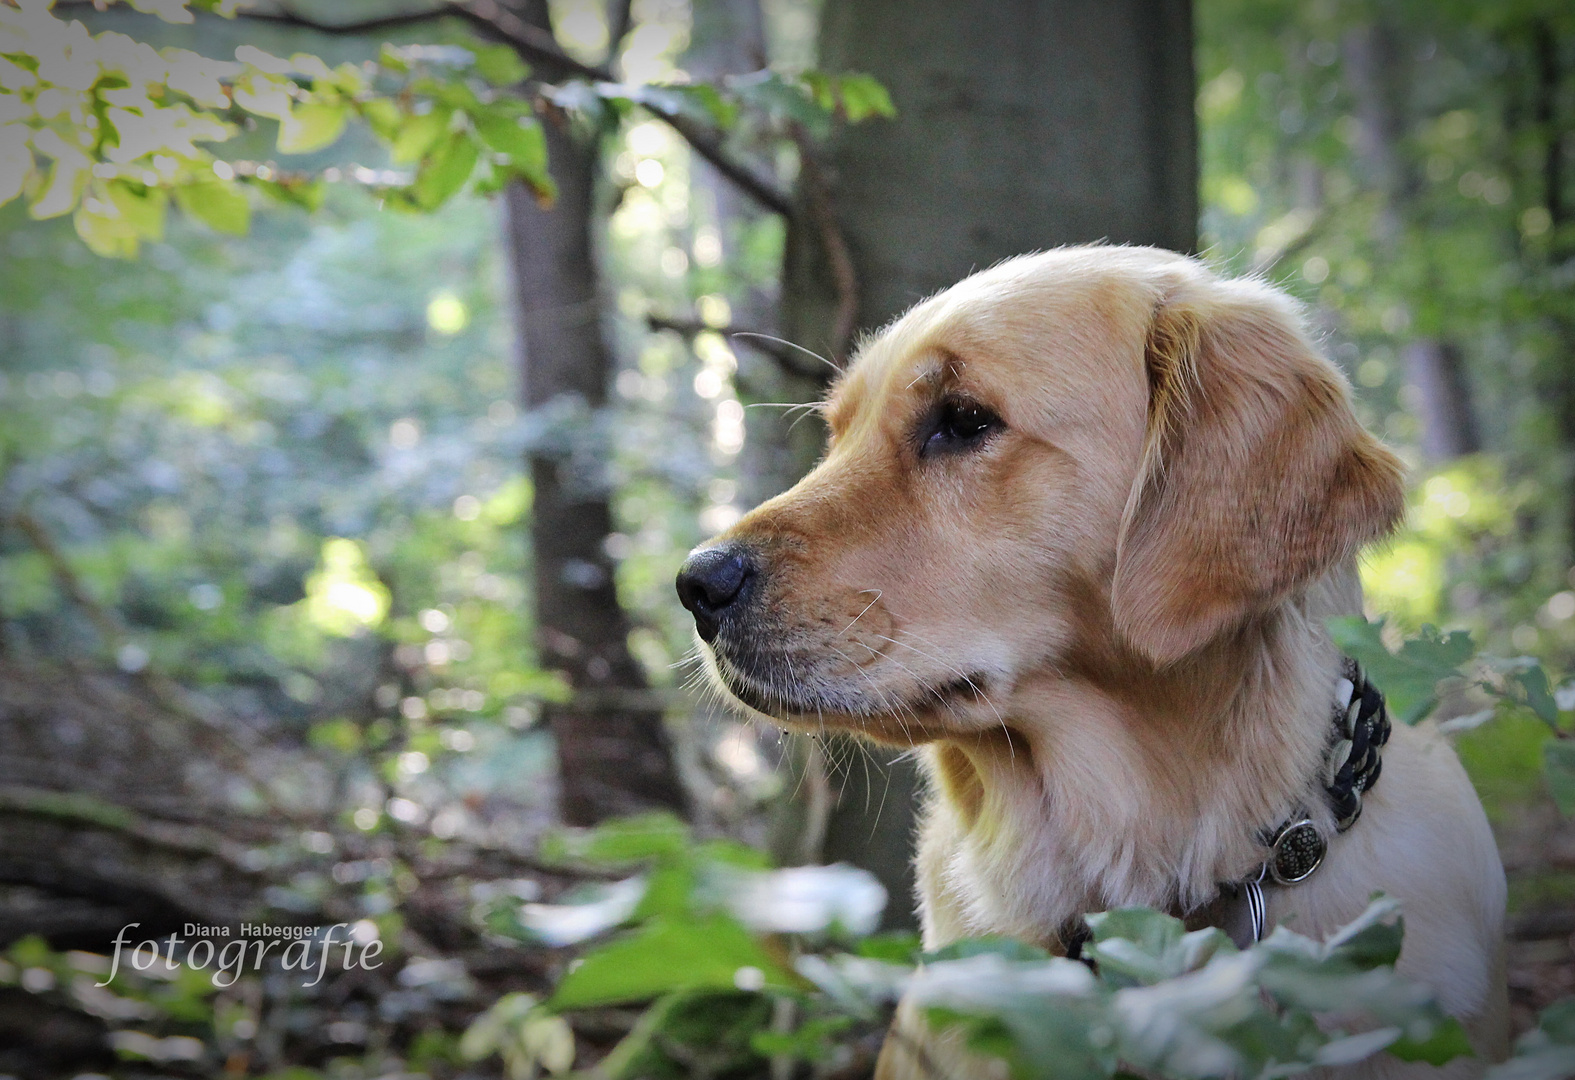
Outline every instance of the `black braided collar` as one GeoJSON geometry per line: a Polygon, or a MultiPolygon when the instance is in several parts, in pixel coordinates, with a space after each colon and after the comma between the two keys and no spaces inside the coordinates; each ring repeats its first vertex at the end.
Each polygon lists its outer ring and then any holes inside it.
{"type": "MultiPolygon", "coordinates": [[[[1342,656],[1342,671],[1333,705],[1328,745],[1323,764],[1322,785],[1339,834],[1349,829],[1361,816],[1363,795],[1376,784],[1382,769],[1381,749],[1390,738],[1391,724],[1382,694],[1367,679],[1358,662],[1342,656]]],[[[1255,878],[1221,885],[1222,897],[1247,901],[1248,939],[1237,944],[1247,945],[1264,937],[1266,906],[1261,887],[1267,882],[1284,886],[1307,880],[1321,865],[1328,851],[1328,838],[1316,823],[1299,812],[1260,836],[1270,852],[1255,878]]],[[[1059,933],[1067,956],[1092,964],[1081,955],[1092,934],[1080,916],[1059,933]]]]}
{"type": "MultiPolygon", "coordinates": [[[[1330,739],[1324,762],[1322,784],[1339,833],[1348,830],[1361,815],[1363,794],[1372,788],[1382,771],[1381,749],[1391,736],[1391,724],[1382,694],[1370,683],[1357,661],[1344,656],[1331,719],[1330,739]]],[[[1270,880],[1281,886],[1306,880],[1319,868],[1327,851],[1328,839],[1317,825],[1302,815],[1294,815],[1263,836],[1271,853],[1256,881],[1270,880]]]]}

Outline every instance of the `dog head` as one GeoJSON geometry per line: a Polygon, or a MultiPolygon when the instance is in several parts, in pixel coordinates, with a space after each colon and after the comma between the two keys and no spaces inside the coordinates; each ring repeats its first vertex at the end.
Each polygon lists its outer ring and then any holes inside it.
{"type": "Polygon", "coordinates": [[[1309,345],[1293,302],[1261,282],[1220,279],[1195,260],[1155,249],[1094,246],[1064,249],[1005,262],[918,305],[866,344],[831,393],[825,413],[831,436],[824,458],[808,476],[690,555],[677,580],[715,678],[738,702],[789,726],[843,728],[902,745],[1001,726],[1000,706],[1024,675],[1056,667],[1094,638],[1159,671],[1273,610],[1398,521],[1404,507],[1400,465],[1353,417],[1343,376],[1309,345]]]}

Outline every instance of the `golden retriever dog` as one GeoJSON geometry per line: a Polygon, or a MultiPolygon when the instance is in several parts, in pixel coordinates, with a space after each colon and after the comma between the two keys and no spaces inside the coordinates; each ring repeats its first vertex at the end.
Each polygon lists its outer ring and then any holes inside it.
{"type": "MultiPolygon", "coordinates": [[[[1254,878],[1270,856],[1264,835],[1278,823],[1304,817],[1328,844],[1323,865],[1301,883],[1267,886],[1267,922],[1322,937],[1360,913],[1378,889],[1401,900],[1407,925],[1400,971],[1433,987],[1446,1009],[1463,1020],[1483,1058],[1503,1056],[1507,1021],[1502,954],[1505,880],[1487,820],[1451,747],[1428,725],[1395,728],[1358,820],[1341,832],[1323,790],[1332,719],[1344,667],[1322,620],[1361,609],[1355,554],[1390,531],[1404,514],[1400,463],[1354,419],[1344,377],[1312,347],[1293,300],[1257,280],[1225,280],[1194,259],[1147,247],[1082,246],[1012,259],[922,302],[863,345],[826,402],[829,448],[813,472],[689,557],[677,581],[716,681],[753,716],[801,732],[841,731],[918,753],[929,782],[916,854],[923,942],[931,950],[963,937],[1004,934],[1061,949],[1083,913],[1140,904],[1197,917],[1232,883],[1254,878]]],[[[907,1047],[922,1039],[948,1077],[1005,1075],[898,1010],[909,1039],[888,1040],[878,1074],[891,1079],[922,1075],[907,1047]]],[[[1342,1076],[1475,1076],[1483,1063],[1465,1058],[1437,1070],[1377,1055],[1342,1076]]]]}

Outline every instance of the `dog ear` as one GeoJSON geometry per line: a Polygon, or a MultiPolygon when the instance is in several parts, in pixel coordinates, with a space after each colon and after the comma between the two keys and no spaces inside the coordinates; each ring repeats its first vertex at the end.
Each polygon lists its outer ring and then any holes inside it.
{"type": "Polygon", "coordinates": [[[1367,544],[1391,532],[1404,513],[1403,469],[1395,456],[1364,429],[1352,414],[1347,384],[1336,368],[1316,354],[1301,330],[1299,316],[1288,298],[1255,282],[1209,280],[1184,285],[1158,307],[1146,342],[1150,400],[1145,452],[1123,516],[1112,589],[1114,626],[1128,641],[1160,666],[1171,664],[1253,614],[1264,612],[1367,544]]]}

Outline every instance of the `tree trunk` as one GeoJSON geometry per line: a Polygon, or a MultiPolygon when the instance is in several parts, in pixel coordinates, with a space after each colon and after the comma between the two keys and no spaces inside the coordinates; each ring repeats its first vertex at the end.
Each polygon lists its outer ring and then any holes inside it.
{"type": "MultiPolygon", "coordinates": [[[[1401,144],[1406,130],[1406,95],[1411,84],[1405,52],[1398,30],[1379,19],[1348,33],[1343,44],[1345,66],[1356,101],[1356,112],[1360,122],[1357,154],[1368,182],[1381,196],[1375,240],[1392,259],[1407,232],[1406,219],[1420,190],[1419,178],[1403,157],[1401,144]]],[[[1471,394],[1461,350],[1454,342],[1423,333],[1401,348],[1407,382],[1416,388],[1422,452],[1430,463],[1439,464],[1480,448],[1476,422],[1471,409],[1471,394]]]]}
{"type": "MultiPolygon", "coordinates": [[[[1562,63],[1557,30],[1545,19],[1537,19],[1531,25],[1531,47],[1534,78],[1532,115],[1542,152],[1541,196],[1550,221],[1548,260],[1549,267],[1565,262],[1575,249],[1570,227],[1570,204],[1565,194],[1565,158],[1570,124],[1564,109],[1566,72],[1562,63]]],[[[1566,305],[1553,305],[1548,312],[1548,321],[1557,345],[1539,367],[1538,378],[1559,433],[1567,489],[1575,472],[1575,321],[1566,305]]],[[[1565,512],[1566,546],[1575,554],[1575,490],[1567,490],[1565,512]]]]}
{"type": "MultiPolygon", "coordinates": [[[[900,114],[894,121],[872,121],[837,133],[824,151],[822,173],[857,279],[857,328],[874,329],[929,294],[1006,257],[1065,244],[1101,240],[1191,250],[1196,244],[1197,171],[1190,0],[1072,0],[1055,4],[1013,0],[982,9],[945,0],[828,0],[822,21],[820,66],[829,71],[866,71],[885,83],[900,114]]],[[[911,840],[917,775],[907,762],[867,772],[858,762],[836,778],[842,793],[827,835],[826,859],[846,859],[877,872],[891,892],[888,923],[912,925],[911,840]]],[[[785,336],[821,351],[837,346],[832,329],[841,297],[811,214],[803,214],[789,238],[784,295],[785,336]]]]}
{"type": "MultiPolygon", "coordinates": [[[[603,546],[613,527],[604,465],[611,449],[594,412],[605,405],[613,365],[602,332],[593,232],[598,154],[594,140],[578,140],[564,125],[546,124],[552,175],[558,186],[557,204],[544,210],[521,184],[507,190],[507,250],[511,269],[518,355],[525,407],[544,416],[561,409],[561,419],[529,455],[534,495],[531,523],[538,644],[543,667],[562,672],[575,694],[570,703],[549,705],[543,712],[557,743],[560,772],[560,807],[565,823],[584,826],[614,816],[660,808],[682,810],[686,802],[660,712],[641,699],[647,681],[627,645],[629,625],[616,596],[613,563],[603,546]]],[[[522,5],[521,15],[537,26],[550,29],[545,2],[522,5]]]]}
{"type": "Polygon", "coordinates": [[[1473,413],[1470,408],[1470,394],[1461,350],[1451,342],[1431,337],[1419,337],[1401,351],[1407,379],[1417,389],[1417,407],[1421,415],[1421,448],[1428,462],[1439,464],[1480,449],[1480,442],[1473,413]]]}

